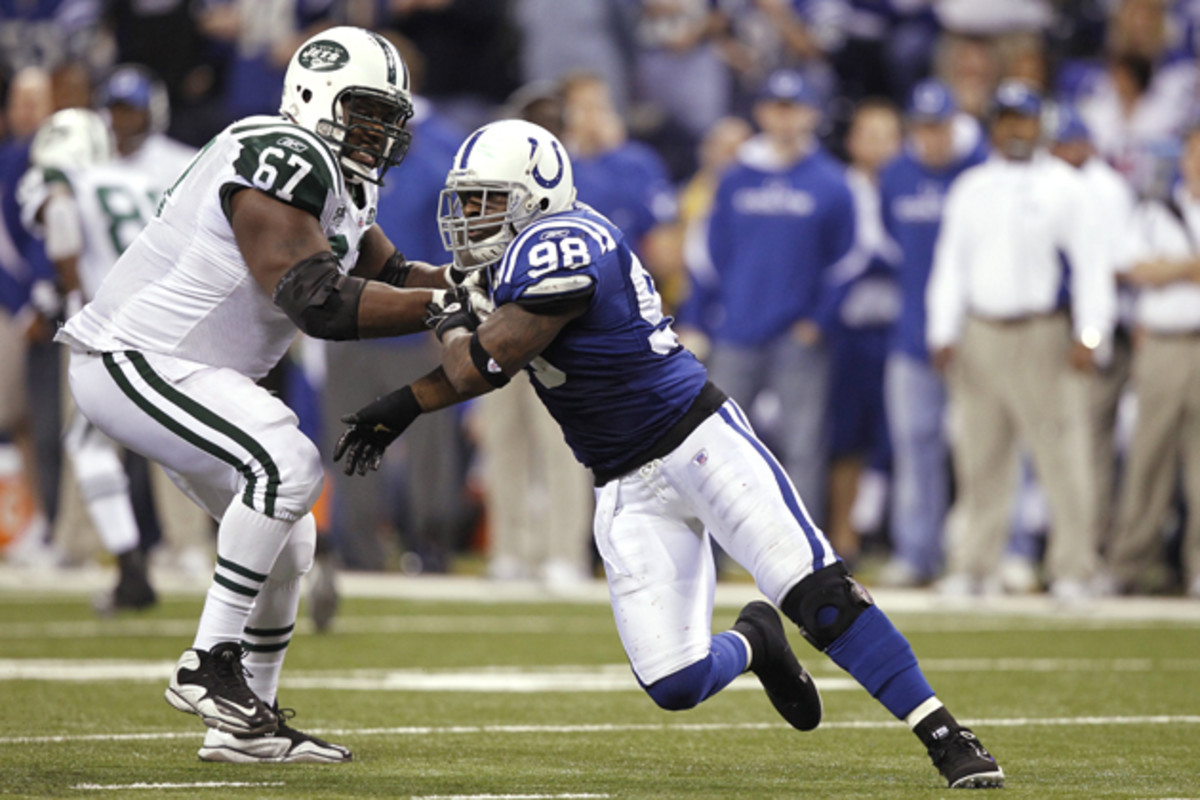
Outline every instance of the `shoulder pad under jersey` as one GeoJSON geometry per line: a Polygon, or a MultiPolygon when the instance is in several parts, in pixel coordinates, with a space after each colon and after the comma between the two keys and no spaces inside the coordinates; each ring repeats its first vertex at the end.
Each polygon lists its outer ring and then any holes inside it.
{"type": "Polygon", "coordinates": [[[339,197],[344,193],[344,178],[328,145],[313,133],[287,121],[281,120],[273,123],[249,123],[233,127],[231,133],[241,146],[234,164],[236,174],[246,180],[248,184],[320,219],[330,192],[339,197]]]}
{"type": "Polygon", "coordinates": [[[508,248],[496,271],[495,294],[498,303],[511,302],[532,307],[558,303],[591,294],[597,281],[596,263],[606,254],[616,249],[618,243],[609,228],[597,221],[580,215],[559,215],[537,222],[521,233],[508,248]]]}

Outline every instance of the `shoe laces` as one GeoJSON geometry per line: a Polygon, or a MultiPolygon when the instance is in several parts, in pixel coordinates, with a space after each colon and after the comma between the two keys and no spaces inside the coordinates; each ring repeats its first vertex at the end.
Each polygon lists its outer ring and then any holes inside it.
{"type": "Polygon", "coordinates": [[[994,761],[990,754],[982,745],[972,731],[963,727],[929,749],[933,763],[940,769],[963,756],[975,759],[994,761]]]}
{"type": "Polygon", "coordinates": [[[287,722],[296,716],[296,712],[293,708],[287,707],[280,707],[277,702],[272,706],[272,710],[275,714],[278,720],[280,727],[288,727],[287,722]]]}
{"type": "Polygon", "coordinates": [[[243,662],[245,651],[239,646],[232,646],[223,650],[214,660],[215,664],[213,670],[217,678],[227,687],[246,686],[246,678],[252,678],[253,675],[243,662]]]}

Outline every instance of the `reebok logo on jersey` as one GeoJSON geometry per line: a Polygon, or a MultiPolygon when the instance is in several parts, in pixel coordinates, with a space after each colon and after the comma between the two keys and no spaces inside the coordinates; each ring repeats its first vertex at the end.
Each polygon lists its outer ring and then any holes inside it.
{"type": "Polygon", "coordinates": [[[307,144],[292,137],[284,136],[277,140],[277,144],[280,146],[285,147],[298,153],[305,152],[309,147],[307,144]]]}
{"type": "Polygon", "coordinates": [[[570,235],[572,231],[561,229],[544,232],[540,235],[539,240],[551,240],[565,237],[570,235]]]}

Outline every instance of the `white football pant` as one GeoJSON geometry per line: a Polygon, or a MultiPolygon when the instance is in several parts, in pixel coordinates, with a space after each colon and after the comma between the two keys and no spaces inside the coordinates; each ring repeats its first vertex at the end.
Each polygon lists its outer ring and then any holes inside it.
{"type": "Polygon", "coordinates": [[[760,591],[777,605],[802,578],[838,560],[823,532],[812,522],[787,474],[755,434],[738,405],[730,400],[692,432],[676,450],[598,488],[594,535],[605,566],[617,628],[634,673],[647,686],[709,655],[716,568],[709,537],[752,574],[760,591]]]}

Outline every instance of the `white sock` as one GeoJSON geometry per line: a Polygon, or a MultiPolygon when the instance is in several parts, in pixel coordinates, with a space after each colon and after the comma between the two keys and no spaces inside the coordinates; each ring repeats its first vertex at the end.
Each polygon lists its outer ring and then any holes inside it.
{"type": "Polygon", "coordinates": [[[219,642],[239,642],[252,607],[288,538],[295,523],[270,518],[246,506],[236,496],[224,514],[218,527],[217,566],[208,592],[193,646],[207,651],[219,642]]]}
{"type": "Polygon", "coordinates": [[[130,498],[127,492],[119,492],[85,499],[88,514],[94,524],[107,552],[114,555],[119,555],[135,548],[139,543],[139,532],[130,498]]]}
{"type": "Polygon", "coordinates": [[[934,695],[922,703],[905,717],[905,722],[909,725],[910,729],[915,729],[917,725],[932,713],[943,707],[943,703],[934,695]]]}
{"type": "Polygon", "coordinates": [[[275,703],[279,677],[294,629],[302,587],[302,577],[311,567],[316,541],[316,524],[311,513],[295,523],[292,532],[269,577],[255,602],[242,635],[242,644],[246,651],[244,662],[250,674],[247,679],[248,686],[268,705],[275,703]]]}

